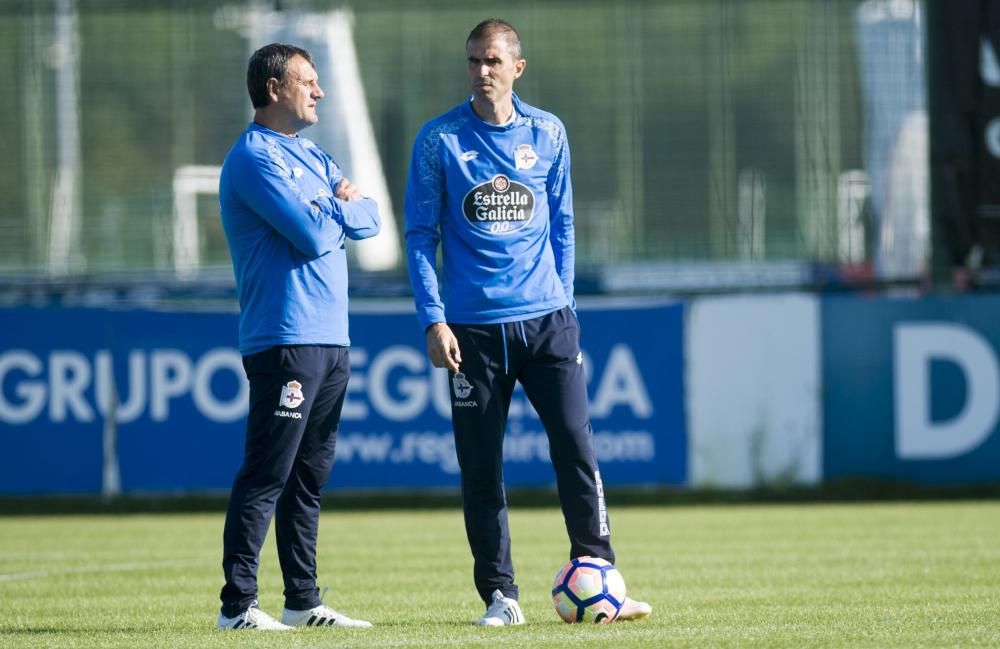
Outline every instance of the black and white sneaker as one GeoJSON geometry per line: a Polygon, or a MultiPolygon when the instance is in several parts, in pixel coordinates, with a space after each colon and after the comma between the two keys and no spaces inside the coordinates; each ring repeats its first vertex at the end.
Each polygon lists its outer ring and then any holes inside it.
{"type": "Polygon", "coordinates": [[[505,597],[500,590],[495,590],[492,594],[492,600],[487,609],[483,617],[478,620],[476,624],[482,626],[493,626],[516,625],[524,624],[525,620],[523,614],[517,601],[511,598],[505,597]]]}
{"type": "Polygon", "coordinates": [[[217,622],[217,629],[224,630],[239,630],[250,629],[266,631],[286,631],[293,630],[293,627],[281,623],[260,609],[255,599],[246,611],[235,617],[230,618],[220,613],[217,622]]]}
{"type": "Polygon", "coordinates": [[[365,620],[353,619],[340,613],[328,606],[322,604],[307,610],[299,611],[284,609],[282,616],[282,623],[291,627],[318,627],[329,626],[359,628],[367,628],[372,627],[371,623],[365,620]]]}

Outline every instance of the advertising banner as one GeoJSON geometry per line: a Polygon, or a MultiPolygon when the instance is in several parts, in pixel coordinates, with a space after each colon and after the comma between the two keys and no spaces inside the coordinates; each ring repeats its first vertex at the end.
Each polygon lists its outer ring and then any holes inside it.
{"type": "Polygon", "coordinates": [[[927,2],[927,61],[929,88],[930,124],[929,150],[932,207],[943,269],[963,266],[980,273],[979,282],[992,284],[1000,261],[1000,103],[1000,4],[989,0],[968,0],[964,2],[927,2]]]}
{"type": "Polygon", "coordinates": [[[685,383],[689,458],[688,485],[703,488],[755,488],[794,484],[816,484],[822,479],[821,452],[822,395],[820,388],[819,299],[813,294],[801,294],[703,296],[688,302],[685,383]]]}
{"type": "Polygon", "coordinates": [[[910,299],[831,297],[822,300],[824,411],[824,478],[879,477],[933,484],[957,484],[1000,480],[1000,435],[996,435],[1000,405],[1000,296],[965,296],[910,299]]]}
{"type": "MultiPolygon", "coordinates": [[[[237,316],[233,313],[200,313],[135,310],[12,309],[4,311],[0,355],[0,493],[97,493],[113,478],[125,492],[178,492],[228,489],[241,461],[247,405],[247,386],[236,344],[237,316]]],[[[331,487],[350,489],[458,486],[458,473],[451,431],[447,373],[431,368],[412,308],[359,309],[351,316],[351,379],[342,417],[331,487]]],[[[687,471],[682,359],[683,306],[680,302],[646,306],[607,303],[579,312],[595,443],[605,484],[684,484],[687,471]]],[[[505,445],[505,479],[508,486],[553,484],[546,434],[522,390],[517,390],[510,410],[505,445]]]]}

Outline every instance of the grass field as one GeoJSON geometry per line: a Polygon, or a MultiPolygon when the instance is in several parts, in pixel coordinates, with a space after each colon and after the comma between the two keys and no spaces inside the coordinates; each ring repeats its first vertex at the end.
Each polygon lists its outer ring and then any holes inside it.
{"type": "MultiPolygon", "coordinates": [[[[654,604],[654,616],[643,622],[594,627],[563,624],[552,609],[547,591],[568,547],[557,509],[512,509],[511,525],[526,626],[491,629],[471,625],[483,609],[471,586],[471,563],[458,510],[325,512],[320,533],[320,585],[329,584],[328,602],[346,613],[371,620],[377,626],[369,630],[303,629],[287,634],[215,632],[220,577],[221,514],[0,517],[0,648],[203,647],[517,647],[527,649],[554,647],[953,647],[1000,646],[1000,502],[981,501],[895,504],[620,507],[612,509],[618,564],[633,594],[654,604]]],[[[271,535],[262,560],[261,607],[279,614],[283,599],[271,535]]]]}

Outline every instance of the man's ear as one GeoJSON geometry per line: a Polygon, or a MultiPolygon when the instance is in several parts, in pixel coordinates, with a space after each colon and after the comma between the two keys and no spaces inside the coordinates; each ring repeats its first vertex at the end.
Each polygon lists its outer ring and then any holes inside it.
{"type": "Polygon", "coordinates": [[[272,103],[278,101],[278,90],[280,86],[280,81],[276,78],[272,77],[267,80],[266,85],[267,91],[272,103]]]}
{"type": "Polygon", "coordinates": [[[515,62],[515,79],[520,77],[523,73],[526,67],[526,63],[527,63],[525,59],[521,59],[515,62]]]}

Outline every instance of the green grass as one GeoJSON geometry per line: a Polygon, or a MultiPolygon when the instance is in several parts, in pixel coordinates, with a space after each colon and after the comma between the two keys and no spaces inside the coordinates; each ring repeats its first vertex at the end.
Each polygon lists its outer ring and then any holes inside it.
{"type": "MultiPolygon", "coordinates": [[[[459,510],[325,512],[320,531],[320,585],[329,584],[328,602],[347,613],[371,620],[377,626],[368,630],[305,629],[286,634],[216,632],[212,629],[218,605],[222,514],[0,517],[0,648],[29,647],[316,648],[387,647],[590,647],[951,647],[1000,646],[1000,502],[978,502],[705,506],[612,508],[618,564],[633,594],[654,604],[654,615],[645,622],[594,627],[562,623],[549,602],[550,581],[566,556],[567,545],[560,513],[554,509],[513,509],[511,522],[522,607],[529,622],[524,627],[489,629],[471,626],[483,609],[471,585],[471,565],[459,510]]],[[[272,613],[280,612],[282,586],[270,535],[261,568],[261,606],[272,613]]]]}

